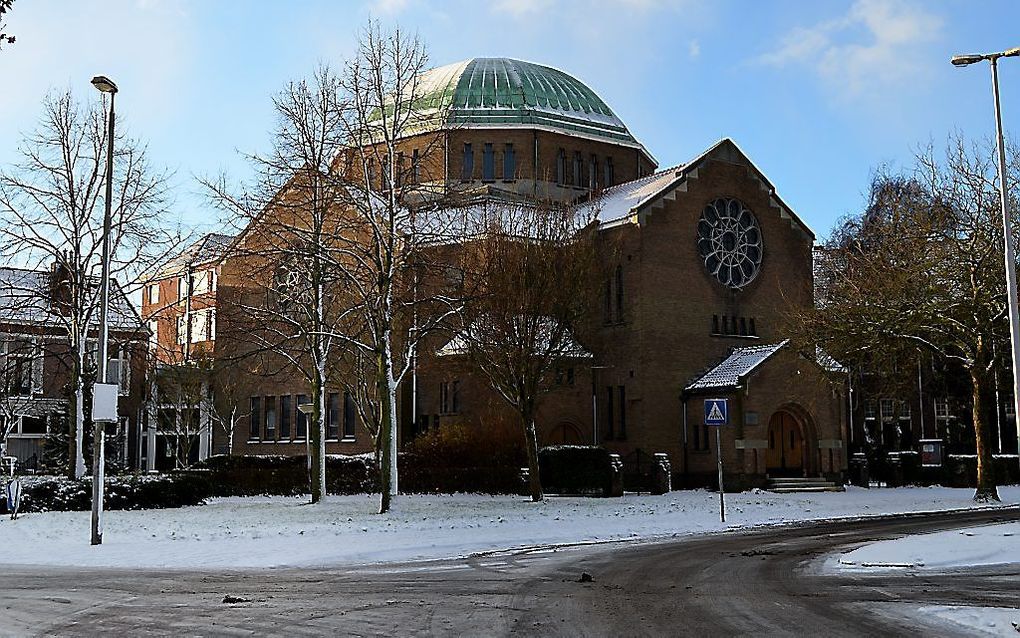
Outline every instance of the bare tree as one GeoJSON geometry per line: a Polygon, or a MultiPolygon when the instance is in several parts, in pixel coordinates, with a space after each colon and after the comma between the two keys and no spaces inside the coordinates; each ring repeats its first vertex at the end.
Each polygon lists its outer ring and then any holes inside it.
{"type": "MultiPolygon", "coordinates": [[[[70,360],[72,397],[69,444],[70,467],[74,478],[84,475],[85,467],[82,453],[83,395],[92,381],[85,373],[86,359],[91,356],[88,343],[98,330],[107,138],[107,110],[97,101],[81,107],[68,92],[50,94],[45,100],[39,129],[22,140],[20,163],[0,172],[0,258],[37,270],[52,269],[49,286],[27,285],[15,291],[27,305],[36,305],[46,318],[61,325],[70,360]]],[[[134,282],[136,274],[167,259],[180,244],[179,235],[166,229],[167,174],[150,168],[144,145],[121,134],[115,142],[111,238],[111,279],[134,282]]],[[[113,328],[134,312],[115,302],[125,292],[115,287],[111,317],[113,328]]]]}
{"type": "MultiPolygon", "coordinates": [[[[904,175],[880,174],[873,180],[870,205],[863,214],[844,219],[827,244],[818,276],[823,285],[818,308],[796,318],[797,332],[806,340],[843,362],[912,360],[919,349],[942,361],[956,363],[968,372],[972,386],[972,416],[977,456],[977,500],[998,500],[993,468],[988,423],[981,405],[996,368],[1004,365],[999,353],[1009,353],[1005,278],[1002,266],[1002,231],[994,166],[990,148],[968,147],[962,140],[954,138],[942,160],[930,148],[918,155],[914,170],[904,175]]],[[[1015,164],[1008,183],[1012,202],[1016,201],[1017,172],[1015,164]]]]}
{"type": "Polygon", "coordinates": [[[349,182],[343,216],[349,228],[337,237],[343,258],[340,262],[353,325],[344,336],[354,352],[350,367],[361,382],[354,392],[362,419],[376,438],[382,491],[379,512],[387,512],[398,489],[397,462],[397,387],[410,369],[416,344],[448,315],[456,311],[459,300],[442,295],[418,295],[417,279],[427,266],[427,247],[463,231],[457,210],[451,208],[443,190],[432,188],[420,173],[429,156],[441,152],[444,138],[439,134],[416,141],[420,146],[417,161],[406,159],[401,142],[431,121],[445,121],[442,105],[424,104],[421,98],[428,89],[423,80],[429,58],[421,40],[398,29],[384,33],[376,23],[371,23],[361,32],[357,55],[347,62],[342,80],[347,104],[344,120],[352,147],[347,159],[349,182]]]}
{"type": "Polygon", "coordinates": [[[555,387],[555,369],[563,363],[591,357],[576,340],[595,301],[601,275],[593,214],[564,206],[541,206],[493,202],[483,216],[478,238],[465,245],[463,262],[467,276],[477,280],[471,286],[477,298],[466,306],[462,316],[462,327],[447,350],[452,354],[465,353],[499,396],[517,413],[527,449],[530,493],[535,502],[543,498],[539,473],[536,416],[544,396],[555,387]]]}
{"type": "Polygon", "coordinates": [[[191,454],[196,438],[201,436],[211,425],[203,421],[202,414],[209,407],[209,393],[210,369],[207,363],[200,360],[172,365],[162,365],[150,371],[151,386],[150,395],[155,400],[159,431],[173,442],[175,466],[179,469],[190,465],[191,454]]]}
{"type": "MultiPolygon", "coordinates": [[[[292,82],[273,99],[278,121],[270,154],[249,156],[260,176],[255,188],[239,195],[230,192],[223,181],[204,180],[216,204],[232,215],[244,229],[233,249],[234,263],[243,264],[245,281],[232,281],[230,274],[221,281],[221,288],[233,289],[225,294],[226,307],[219,309],[223,327],[219,340],[233,345],[223,351],[226,357],[245,362],[255,373],[273,376],[287,370],[297,372],[311,387],[312,412],[309,425],[312,471],[311,500],[318,503],[325,495],[325,431],[327,385],[331,384],[333,363],[346,342],[336,336],[345,332],[348,315],[339,268],[342,257],[335,240],[347,227],[338,214],[347,198],[345,179],[335,169],[337,159],[349,148],[344,121],[344,94],[338,77],[328,66],[321,66],[309,81],[292,82]]],[[[233,428],[236,414],[223,421],[233,428]]]]}
{"type": "Polygon", "coordinates": [[[4,44],[12,44],[16,41],[16,37],[13,35],[4,31],[7,27],[5,20],[5,14],[9,13],[13,6],[14,0],[0,0],[0,48],[1,50],[4,44]]]}

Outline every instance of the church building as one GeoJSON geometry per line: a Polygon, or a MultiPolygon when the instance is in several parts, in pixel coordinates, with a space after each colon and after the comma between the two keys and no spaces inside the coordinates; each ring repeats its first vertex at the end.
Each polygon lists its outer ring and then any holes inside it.
{"type": "MultiPolygon", "coordinates": [[[[430,70],[422,79],[419,103],[433,112],[399,140],[399,173],[425,191],[455,193],[464,200],[560,201],[588,208],[598,218],[600,235],[617,247],[605,269],[609,274],[581,344],[586,355],[559,367],[556,390],[545,397],[537,422],[540,444],[596,444],[620,455],[625,467],[645,467],[656,452],[668,454],[677,486],[712,484],[716,472],[715,433],[705,422],[705,399],[727,399],[729,421],[720,432],[728,485],[746,488],[779,477],[843,479],[846,402],[843,386],[812,357],[794,349],[783,330],[789,312],[812,304],[812,232],[780,196],[775,186],[734,141],[725,138],[682,164],[664,169],[593,89],[565,72],[538,64],[505,58],[476,58],[430,70]]],[[[457,421],[483,427],[495,398],[479,375],[445,363],[442,345],[420,354],[415,370],[403,383],[400,415],[402,444],[424,429],[457,421]]],[[[304,416],[296,408],[307,399],[307,387],[267,379],[237,399],[251,422],[233,432],[233,454],[303,454],[307,446],[304,416]]],[[[371,451],[374,443],[339,387],[328,393],[327,453],[353,454],[371,451]]],[[[246,267],[226,250],[220,265],[224,280],[245,280],[246,267]]],[[[369,164],[369,177],[387,172],[369,164]]]]}

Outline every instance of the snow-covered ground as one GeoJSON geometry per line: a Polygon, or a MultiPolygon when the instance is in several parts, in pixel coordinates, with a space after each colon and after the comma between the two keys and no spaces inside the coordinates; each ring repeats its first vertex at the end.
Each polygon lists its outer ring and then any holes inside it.
{"type": "Polygon", "coordinates": [[[839,559],[839,565],[844,569],[863,571],[886,569],[934,570],[978,566],[1005,564],[1020,562],[1020,521],[971,528],[908,536],[902,538],[871,543],[844,554],[839,559]]]}
{"type": "Polygon", "coordinates": [[[919,608],[917,613],[922,617],[930,618],[934,617],[947,622],[983,635],[1016,637],[1020,631],[1020,609],[991,607],[947,606],[928,606],[919,608]]]}
{"type": "MultiPolygon", "coordinates": [[[[449,557],[519,547],[665,537],[795,521],[974,507],[971,489],[929,488],[864,489],[850,488],[844,493],[776,494],[755,491],[727,496],[727,524],[719,523],[717,494],[705,491],[676,491],[663,496],[631,495],[615,499],[553,497],[536,504],[522,497],[468,495],[400,496],[393,513],[376,515],[377,496],[337,496],[313,507],[304,498],[284,497],[222,498],[203,506],[163,510],[106,512],[104,545],[89,546],[89,512],[57,512],[25,514],[17,520],[0,519],[0,557],[7,564],[188,568],[315,566],[449,557]]],[[[999,489],[1004,504],[1020,503],[1020,486],[999,489]]]]}
{"type": "MultiPolygon", "coordinates": [[[[943,570],[1020,563],[1020,521],[961,529],[907,536],[900,538],[869,543],[826,562],[826,568],[864,573],[897,570],[906,572],[943,570]]],[[[937,619],[980,634],[1000,636],[1017,636],[1020,629],[1020,608],[956,606],[924,606],[910,611],[921,620],[937,619]]]]}

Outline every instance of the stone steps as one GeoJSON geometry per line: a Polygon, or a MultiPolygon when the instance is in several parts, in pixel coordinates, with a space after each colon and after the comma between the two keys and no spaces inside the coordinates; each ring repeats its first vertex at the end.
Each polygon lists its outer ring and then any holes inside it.
{"type": "Polygon", "coordinates": [[[817,492],[840,492],[844,491],[843,486],[837,484],[820,478],[771,478],[767,490],[776,493],[817,492]]]}

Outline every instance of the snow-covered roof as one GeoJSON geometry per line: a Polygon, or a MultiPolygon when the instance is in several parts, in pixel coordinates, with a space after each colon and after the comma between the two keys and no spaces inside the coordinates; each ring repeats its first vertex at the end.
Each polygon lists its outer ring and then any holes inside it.
{"type": "Polygon", "coordinates": [[[720,389],[736,387],[743,379],[787,344],[789,340],[785,340],[779,343],[738,348],[734,348],[724,360],[688,384],[685,390],[689,391],[709,389],[720,389]]]}
{"type": "MultiPolygon", "coordinates": [[[[4,267],[0,267],[0,321],[9,324],[27,325],[45,327],[64,327],[51,305],[50,272],[4,267]]],[[[111,303],[109,319],[111,328],[123,330],[139,330],[143,325],[140,316],[121,288],[118,282],[114,280],[111,289],[111,303]]],[[[99,278],[94,278],[94,284],[99,287],[99,278]]],[[[97,310],[95,319],[98,324],[99,316],[97,310]]]]}
{"type": "Polygon", "coordinates": [[[170,261],[157,274],[157,278],[178,274],[189,266],[199,266],[213,263],[222,258],[234,241],[235,236],[226,234],[210,233],[204,235],[184,250],[180,256],[170,261]]]}
{"type": "MultiPolygon", "coordinates": [[[[435,353],[440,357],[461,356],[469,353],[468,337],[462,332],[455,335],[435,353]]],[[[576,341],[572,334],[568,332],[563,338],[557,354],[560,358],[591,358],[593,355],[576,341]]],[[[480,332],[482,328],[471,328],[468,332],[480,332]]],[[[552,319],[547,317],[547,321],[551,324],[552,319]]]]}
{"type": "Polygon", "coordinates": [[[584,208],[597,216],[603,227],[609,227],[626,223],[632,219],[640,221],[639,214],[662,200],[674,198],[677,190],[686,191],[686,180],[697,177],[699,167],[708,159],[718,159],[729,162],[746,164],[752,169],[753,175],[769,193],[772,206],[779,210],[779,214],[814,239],[814,233],[778,195],[774,186],[764,174],[730,138],[724,138],[711,146],[692,160],[607,189],[600,196],[585,204],[584,208]]]}
{"type": "Polygon", "coordinates": [[[585,206],[592,209],[597,215],[599,220],[604,224],[626,218],[641,208],[668,188],[672,183],[682,179],[682,169],[684,165],[677,165],[628,182],[617,185],[605,190],[602,195],[585,206]]]}

